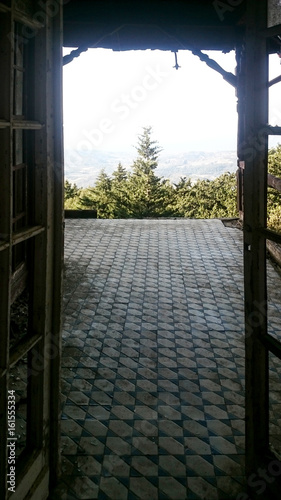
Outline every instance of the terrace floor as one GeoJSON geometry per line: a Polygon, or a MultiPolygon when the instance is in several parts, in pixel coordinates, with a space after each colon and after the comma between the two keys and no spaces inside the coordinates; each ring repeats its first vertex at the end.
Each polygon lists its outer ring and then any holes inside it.
{"type": "MultiPolygon", "coordinates": [[[[244,376],[242,234],[238,229],[226,228],[220,220],[67,220],[65,236],[65,275],[62,380],[63,407],[62,420],[62,481],[55,494],[54,499],[145,500],[169,499],[178,500],[211,500],[236,499],[238,494],[247,491],[244,471],[244,376]]],[[[271,358],[271,424],[272,442],[278,448],[281,432],[281,363],[275,358],[271,358]]],[[[281,308],[281,277],[269,263],[270,332],[281,336],[280,316],[281,308]]]]}

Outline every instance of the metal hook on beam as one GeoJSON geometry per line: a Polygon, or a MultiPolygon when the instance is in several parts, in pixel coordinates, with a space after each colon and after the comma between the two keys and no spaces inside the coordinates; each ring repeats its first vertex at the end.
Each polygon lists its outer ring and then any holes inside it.
{"type": "Polygon", "coordinates": [[[172,67],[175,68],[177,71],[180,67],[178,63],[177,56],[177,51],[174,51],[175,57],[175,66],[172,67]]]}

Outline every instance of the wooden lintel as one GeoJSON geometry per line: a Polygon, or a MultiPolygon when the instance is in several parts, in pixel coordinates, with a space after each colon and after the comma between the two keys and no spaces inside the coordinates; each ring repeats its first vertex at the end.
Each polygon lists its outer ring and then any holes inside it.
{"type": "Polygon", "coordinates": [[[133,50],[155,49],[172,51],[177,50],[189,50],[193,47],[199,47],[203,50],[223,50],[227,51],[234,50],[236,45],[242,41],[243,37],[243,26],[225,26],[221,24],[218,26],[207,26],[184,24],[168,25],[149,24],[140,24],[133,21],[125,24],[116,22],[108,23],[97,22],[97,18],[80,23],[77,19],[71,21],[66,19],[64,20],[64,47],[77,47],[86,46],[90,48],[107,48],[118,51],[133,50]]]}

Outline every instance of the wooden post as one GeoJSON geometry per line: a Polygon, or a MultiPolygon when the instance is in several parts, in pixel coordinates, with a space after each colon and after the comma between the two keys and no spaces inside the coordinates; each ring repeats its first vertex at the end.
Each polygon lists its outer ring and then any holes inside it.
{"type": "Polygon", "coordinates": [[[268,383],[268,352],[261,339],[267,332],[267,301],[266,278],[266,247],[265,240],[259,233],[259,229],[266,227],[267,158],[268,152],[268,142],[265,128],[268,118],[268,93],[267,89],[268,75],[268,60],[266,39],[262,37],[261,30],[267,28],[267,0],[247,0],[247,7],[245,42],[245,51],[241,56],[242,71],[243,77],[242,87],[244,91],[242,116],[239,120],[240,128],[238,151],[240,161],[244,161],[244,225],[245,325],[246,369],[246,469],[247,475],[257,471],[258,467],[262,462],[268,447],[269,438],[268,383]]]}
{"type": "Polygon", "coordinates": [[[0,43],[1,47],[0,60],[3,75],[0,80],[0,113],[2,122],[0,128],[0,141],[1,145],[0,152],[1,178],[2,191],[0,217],[0,491],[5,493],[7,480],[7,458],[8,454],[7,443],[7,434],[8,420],[7,409],[9,376],[8,375],[9,343],[10,314],[11,266],[12,255],[11,250],[11,217],[12,213],[11,196],[12,188],[11,165],[12,161],[10,147],[12,138],[9,124],[12,104],[11,87],[11,49],[8,36],[11,30],[11,15],[9,11],[0,12],[0,43]]]}
{"type": "Polygon", "coordinates": [[[54,238],[53,285],[52,344],[56,355],[52,360],[50,368],[50,379],[52,395],[50,405],[50,489],[56,484],[61,472],[60,435],[61,397],[61,339],[62,319],[61,315],[62,305],[62,294],[64,247],[64,178],[63,151],[63,120],[62,97],[62,71],[63,61],[62,56],[63,34],[63,27],[62,4],[59,15],[53,19],[53,75],[54,73],[53,87],[54,125],[55,137],[54,146],[53,177],[54,193],[53,198],[54,238]]]}

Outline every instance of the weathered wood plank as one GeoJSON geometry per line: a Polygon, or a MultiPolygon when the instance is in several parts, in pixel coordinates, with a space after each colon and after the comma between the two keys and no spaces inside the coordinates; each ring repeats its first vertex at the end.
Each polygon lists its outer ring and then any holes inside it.
{"type": "Polygon", "coordinates": [[[274,241],[267,240],[266,245],[267,245],[267,249],[269,252],[271,256],[278,265],[281,266],[281,245],[277,245],[279,244],[272,242],[274,241]]]}
{"type": "Polygon", "coordinates": [[[274,231],[265,228],[263,229],[259,229],[258,231],[261,236],[266,239],[274,242],[277,243],[281,244],[281,234],[277,233],[274,231]]]}
{"type": "Polygon", "coordinates": [[[40,123],[41,122],[28,120],[13,119],[12,124],[13,129],[30,130],[39,130],[43,128],[44,126],[44,124],[40,123]]]}
{"type": "Polygon", "coordinates": [[[281,179],[272,175],[273,174],[268,173],[268,186],[273,188],[281,192],[281,179]]]}
{"type": "Polygon", "coordinates": [[[266,37],[266,38],[270,38],[281,34],[281,24],[274,26],[264,29],[263,28],[260,32],[260,35],[266,37]]]}
{"type": "Polygon", "coordinates": [[[14,245],[27,240],[36,236],[40,234],[45,231],[45,227],[39,226],[33,226],[31,227],[25,228],[24,230],[20,230],[16,232],[13,233],[12,240],[12,244],[14,245]]]}
{"type": "Polygon", "coordinates": [[[41,339],[42,341],[42,334],[37,334],[31,337],[25,338],[24,338],[11,350],[9,368],[13,367],[19,360],[27,354],[29,350],[33,348],[41,339]]]}
{"type": "Polygon", "coordinates": [[[260,36],[260,32],[266,28],[267,10],[267,1],[248,0],[247,7],[245,43],[245,52],[242,56],[243,73],[242,90],[244,105],[243,116],[243,140],[240,144],[239,151],[240,160],[245,161],[244,178],[244,261],[245,313],[246,383],[246,470],[249,475],[257,469],[269,445],[268,384],[268,352],[261,339],[267,332],[266,250],[265,239],[258,233],[257,229],[266,227],[267,156],[268,152],[268,143],[267,136],[263,131],[268,119],[268,59],[266,39],[260,36]],[[260,321],[253,321],[258,317],[260,321]]]}
{"type": "Polygon", "coordinates": [[[0,120],[0,129],[4,128],[8,128],[10,126],[10,122],[9,122],[5,120],[0,120]]]}

